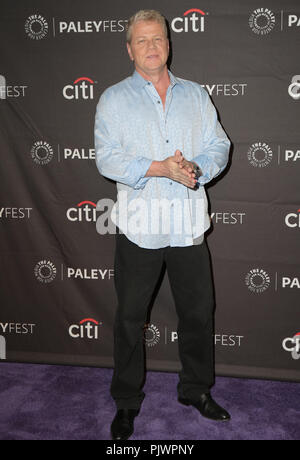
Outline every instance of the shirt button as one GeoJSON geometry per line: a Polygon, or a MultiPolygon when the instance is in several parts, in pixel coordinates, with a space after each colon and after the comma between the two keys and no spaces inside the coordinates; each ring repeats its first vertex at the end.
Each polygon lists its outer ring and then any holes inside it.
{"type": "Polygon", "coordinates": [[[160,101],[158,99],[157,103],[160,104],[160,101]]]}
{"type": "Polygon", "coordinates": [[[172,185],[172,182],[169,182],[170,185],[172,185]]]}
{"type": "Polygon", "coordinates": [[[166,140],[166,143],[169,143],[169,140],[166,140]]]}

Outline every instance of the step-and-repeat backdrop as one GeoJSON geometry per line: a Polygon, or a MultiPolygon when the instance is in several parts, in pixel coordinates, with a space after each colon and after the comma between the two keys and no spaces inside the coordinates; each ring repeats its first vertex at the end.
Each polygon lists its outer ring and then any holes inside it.
{"type": "MultiPolygon", "coordinates": [[[[94,124],[96,104],[105,88],[125,78],[133,72],[132,62],[128,58],[125,41],[125,28],[128,18],[140,8],[158,9],[168,20],[172,51],[170,69],[177,76],[198,82],[206,89],[218,111],[221,122],[232,143],[229,166],[219,179],[208,185],[212,227],[207,236],[212,259],[216,296],[215,353],[217,375],[300,380],[300,243],[300,131],[300,5],[298,0],[190,0],[112,1],[48,0],[2,0],[0,20],[1,57],[0,62],[0,275],[1,297],[0,320],[0,359],[10,361],[113,367],[113,322],[116,305],[113,265],[115,242],[108,217],[116,198],[116,184],[99,174],[95,163],[94,124]],[[107,222],[108,233],[99,234],[96,223],[107,222]]],[[[149,370],[179,371],[180,367],[177,343],[177,318],[167,276],[165,272],[158,293],[150,307],[149,323],[145,329],[145,345],[149,370]]]]}

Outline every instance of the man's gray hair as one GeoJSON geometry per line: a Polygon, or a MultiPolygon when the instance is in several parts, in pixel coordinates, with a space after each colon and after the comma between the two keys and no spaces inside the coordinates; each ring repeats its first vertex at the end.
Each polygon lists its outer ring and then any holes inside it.
{"type": "Polygon", "coordinates": [[[131,43],[132,29],[133,25],[140,21],[155,21],[161,24],[163,28],[166,38],[168,35],[166,21],[164,17],[161,13],[155,10],[140,10],[132,16],[130,18],[128,21],[126,29],[126,39],[129,44],[131,43]]]}

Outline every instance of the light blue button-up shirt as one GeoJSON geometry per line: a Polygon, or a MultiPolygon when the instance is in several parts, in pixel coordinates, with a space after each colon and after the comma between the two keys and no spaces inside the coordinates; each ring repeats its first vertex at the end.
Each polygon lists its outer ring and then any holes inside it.
{"type": "Polygon", "coordinates": [[[170,246],[187,246],[202,243],[204,232],[209,228],[211,223],[207,208],[207,199],[204,185],[221,173],[227,164],[230,143],[217,118],[216,111],[205,89],[197,83],[176,77],[169,71],[170,83],[167,91],[165,109],[160,97],[153,84],[134,71],[133,75],[106,89],[101,96],[96,109],[95,136],[96,164],[101,174],[117,182],[118,196],[111,213],[111,219],[129,239],[140,247],[154,249],[170,246]],[[165,177],[144,177],[153,160],[160,161],[174,155],[178,148],[186,159],[198,163],[203,175],[198,179],[198,189],[191,189],[180,183],[165,177]]]}

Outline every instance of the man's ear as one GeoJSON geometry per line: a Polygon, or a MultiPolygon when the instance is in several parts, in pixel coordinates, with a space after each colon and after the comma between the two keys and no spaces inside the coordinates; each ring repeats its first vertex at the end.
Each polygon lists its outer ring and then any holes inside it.
{"type": "Polygon", "coordinates": [[[134,60],[131,50],[130,44],[128,43],[126,43],[129,56],[132,61],[134,60]]]}

